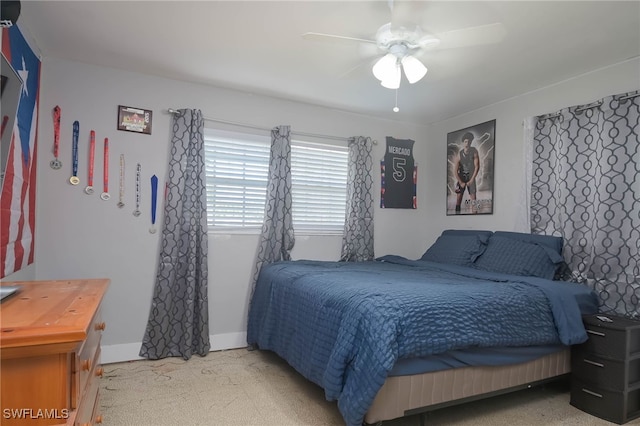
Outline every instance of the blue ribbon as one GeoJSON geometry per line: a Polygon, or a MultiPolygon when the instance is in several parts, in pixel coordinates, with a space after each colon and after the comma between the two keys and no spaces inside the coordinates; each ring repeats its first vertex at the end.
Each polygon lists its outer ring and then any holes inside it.
{"type": "Polygon", "coordinates": [[[155,224],[156,218],[156,213],[157,195],[158,179],[156,175],[151,176],[151,187],[152,191],[151,196],[152,197],[151,204],[151,212],[152,224],[155,224]]]}
{"type": "Polygon", "coordinates": [[[75,120],[73,124],[73,128],[72,151],[72,164],[73,176],[77,176],[78,166],[78,150],[79,128],[79,121],[75,120]]]}

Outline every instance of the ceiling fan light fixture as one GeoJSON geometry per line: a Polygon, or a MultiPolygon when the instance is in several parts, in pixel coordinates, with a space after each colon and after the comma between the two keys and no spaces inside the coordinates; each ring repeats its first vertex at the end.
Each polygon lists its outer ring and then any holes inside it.
{"type": "Polygon", "coordinates": [[[401,75],[400,64],[396,62],[394,66],[389,68],[385,77],[385,79],[381,80],[381,85],[386,88],[391,89],[398,89],[400,85],[401,79],[401,75]]]}
{"type": "Polygon", "coordinates": [[[415,83],[423,78],[426,74],[428,70],[418,59],[409,55],[404,57],[401,61],[404,72],[406,77],[410,84],[415,83]]]}
{"type": "Polygon", "coordinates": [[[377,61],[374,65],[372,69],[374,75],[378,80],[383,81],[389,78],[394,78],[395,74],[395,70],[397,67],[397,57],[390,53],[388,53],[377,61]]]}

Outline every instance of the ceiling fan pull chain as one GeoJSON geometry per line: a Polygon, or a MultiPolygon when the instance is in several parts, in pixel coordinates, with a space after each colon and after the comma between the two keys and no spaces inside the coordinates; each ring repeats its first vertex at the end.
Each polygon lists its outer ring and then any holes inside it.
{"type": "Polygon", "coordinates": [[[398,89],[396,89],[395,92],[395,105],[393,109],[393,112],[399,112],[398,103],[398,89]]]}

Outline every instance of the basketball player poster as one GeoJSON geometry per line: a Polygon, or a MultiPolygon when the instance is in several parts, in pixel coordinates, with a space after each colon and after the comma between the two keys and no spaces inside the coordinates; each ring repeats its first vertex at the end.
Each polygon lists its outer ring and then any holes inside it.
{"type": "Polygon", "coordinates": [[[493,214],[494,157],[496,119],[452,132],[447,134],[447,204],[446,215],[493,214]]]}
{"type": "Polygon", "coordinates": [[[381,193],[380,208],[396,208],[417,209],[416,194],[417,166],[414,161],[413,152],[414,141],[410,139],[396,139],[392,137],[386,137],[386,148],[384,157],[381,161],[381,193]]]}

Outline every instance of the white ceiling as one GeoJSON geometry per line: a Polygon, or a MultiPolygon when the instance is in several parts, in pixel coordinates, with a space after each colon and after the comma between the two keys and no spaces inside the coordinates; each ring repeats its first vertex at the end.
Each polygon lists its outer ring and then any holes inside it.
{"type": "Polygon", "coordinates": [[[450,117],[616,63],[640,56],[640,1],[489,1],[379,1],[107,1],[23,1],[20,22],[32,36],[44,56],[60,58],[289,99],[388,119],[426,124],[450,117]],[[429,33],[438,34],[456,30],[458,45],[444,43],[420,57],[429,70],[426,77],[411,86],[404,77],[397,95],[400,112],[393,113],[396,91],[382,88],[371,72],[372,61],[381,55],[373,45],[363,43],[327,42],[302,39],[303,32],[316,32],[371,39],[381,25],[392,20],[390,3],[394,9],[393,23],[416,24],[429,33]],[[486,34],[463,29],[497,23],[483,29],[502,29],[504,36],[499,42],[487,42],[486,34]]]}

